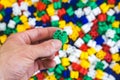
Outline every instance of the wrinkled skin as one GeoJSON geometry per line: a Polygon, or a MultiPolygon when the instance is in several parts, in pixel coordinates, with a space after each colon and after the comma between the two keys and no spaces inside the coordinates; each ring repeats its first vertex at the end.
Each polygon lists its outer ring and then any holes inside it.
{"type": "Polygon", "coordinates": [[[53,34],[56,30],[56,28],[52,28],[52,27],[50,28],[38,28],[34,29],[19,33],[15,34],[13,34],[9,37],[8,38],[6,42],[1,46],[0,51],[0,80],[28,80],[32,75],[35,72],[40,69],[40,70],[48,68],[53,67],[56,65],[53,59],[53,56],[54,58],[56,52],[61,48],[62,43],[58,40],[53,40],[52,38],[53,34]]]}

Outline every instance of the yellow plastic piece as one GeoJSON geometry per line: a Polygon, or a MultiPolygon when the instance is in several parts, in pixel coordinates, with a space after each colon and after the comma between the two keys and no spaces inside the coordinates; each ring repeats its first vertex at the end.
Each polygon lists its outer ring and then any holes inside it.
{"type": "Polygon", "coordinates": [[[51,75],[46,78],[48,80],[57,80],[55,77],[55,75],[51,75]]]}
{"type": "Polygon", "coordinates": [[[53,16],[55,14],[55,10],[54,9],[53,4],[49,5],[48,4],[48,8],[46,10],[49,16],[53,16]]]}
{"type": "Polygon", "coordinates": [[[28,21],[26,20],[28,20],[26,16],[22,15],[20,18],[20,20],[24,23],[28,21]]]}
{"type": "Polygon", "coordinates": [[[82,52],[80,56],[80,59],[88,59],[88,53],[86,52],[82,52]]]}
{"type": "Polygon", "coordinates": [[[120,74],[120,64],[116,63],[112,68],[113,72],[114,70],[116,74],[120,74]]]}
{"type": "Polygon", "coordinates": [[[82,67],[86,69],[90,67],[90,63],[86,60],[81,60],[80,64],[82,67]]]}
{"type": "Polygon", "coordinates": [[[108,5],[104,2],[104,3],[100,5],[100,9],[102,10],[102,13],[105,13],[109,10],[110,6],[108,5]]]}
{"type": "Polygon", "coordinates": [[[2,35],[1,37],[0,35],[0,40],[2,44],[7,40],[7,35],[2,35]]]}
{"type": "Polygon", "coordinates": [[[70,36],[69,34],[69,38],[73,40],[74,41],[79,37],[79,33],[74,30],[70,36]]]}
{"type": "Polygon", "coordinates": [[[120,1],[118,4],[118,8],[120,11],[120,1]]]}
{"type": "Polygon", "coordinates": [[[87,51],[90,56],[96,53],[96,50],[95,49],[91,47],[91,48],[87,50],[87,51]]]}
{"type": "Polygon", "coordinates": [[[1,13],[0,16],[0,22],[3,18],[2,14],[1,13]]]}
{"type": "Polygon", "coordinates": [[[62,0],[63,3],[67,3],[69,0],[62,0]]]}
{"type": "Polygon", "coordinates": [[[17,29],[16,27],[17,32],[22,32],[26,30],[25,26],[23,25],[17,25],[17,29]]]}
{"type": "Polygon", "coordinates": [[[100,58],[98,59],[103,60],[106,54],[103,50],[100,50],[100,51],[96,53],[97,58],[100,58]]]}
{"type": "MultiPolygon", "coordinates": [[[[11,7],[13,3],[8,0],[0,0],[0,4],[1,4],[5,7],[3,8],[11,7]]],[[[13,1],[14,1],[15,0],[13,0],[13,1]]]]}
{"type": "Polygon", "coordinates": [[[60,22],[59,20],[59,28],[62,28],[63,30],[64,26],[65,28],[66,22],[65,20],[61,20],[60,22]]]}
{"type": "Polygon", "coordinates": [[[112,27],[117,28],[119,28],[120,22],[119,21],[115,21],[112,23],[112,27]]]}
{"type": "Polygon", "coordinates": [[[27,3],[28,3],[29,6],[33,5],[32,4],[32,0],[23,0],[27,3]]]}
{"type": "Polygon", "coordinates": [[[96,73],[96,78],[101,80],[104,75],[104,72],[101,70],[97,70],[96,73]]]}
{"type": "Polygon", "coordinates": [[[63,46],[63,50],[67,50],[69,45],[68,44],[64,44],[63,46]]]}
{"type": "Polygon", "coordinates": [[[112,55],[112,60],[115,61],[120,61],[120,57],[118,53],[112,55]]]}
{"type": "Polygon", "coordinates": [[[79,72],[77,71],[71,71],[70,73],[70,77],[76,79],[78,79],[79,75],[79,72]]]}
{"type": "Polygon", "coordinates": [[[28,79],[31,80],[35,80],[32,78],[28,79]]]}
{"type": "Polygon", "coordinates": [[[62,66],[66,66],[65,67],[70,65],[70,63],[69,59],[65,57],[66,58],[62,58],[61,60],[62,66]]]}

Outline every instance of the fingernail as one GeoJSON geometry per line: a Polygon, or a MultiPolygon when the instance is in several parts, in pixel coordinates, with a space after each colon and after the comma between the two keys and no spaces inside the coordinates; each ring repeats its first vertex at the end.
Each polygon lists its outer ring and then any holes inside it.
{"type": "Polygon", "coordinates": [[[62,46],[62,44],[60,40],[53,40],[52,42],[52,46],[57,50],[59,50],[62,46]]]}

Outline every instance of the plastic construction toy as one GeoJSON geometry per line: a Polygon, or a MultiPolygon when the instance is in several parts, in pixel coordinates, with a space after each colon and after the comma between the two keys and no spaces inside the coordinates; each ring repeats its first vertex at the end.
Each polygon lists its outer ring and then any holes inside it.
{"type": "Polygon", "coordinates": [[[120,80],[120,0],[0,0],[0,46],[3,45],[9,35],[15,33],[22,32],[30,29],[42,27],[49,27],[51,26],[56,27],[61,29],[57,30],[53,35],[53,39],[57,39],[61,41],[62,43],[62,47],[56,54],[55,58],[53,59],[56,63],[57,65],[53,68],[38,71],[36,75],[31,76],[30,80],[120,80]]]}
{"type": "Polygon", "coordinates": [[[61,30],[57,30],[53,35],[54,40],[55,39],[59,39],[62,43],[63,45],[67,42],[68,38],[67,33],[66,32],[61,30]]]}

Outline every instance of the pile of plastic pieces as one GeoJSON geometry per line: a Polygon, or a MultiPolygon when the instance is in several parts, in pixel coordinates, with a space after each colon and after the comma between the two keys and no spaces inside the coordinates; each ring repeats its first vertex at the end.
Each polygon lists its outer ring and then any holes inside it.
{"type": "Polygon", "coordinates": [[[9,35],[14,33],[21,32],[25,31],[29,29],[43,27],[49,27],[51,26],[60,28],[63,30],[58,30],[54,33],[53,38],[61,40],[63,45],[62,46],[61,50],[58,51],[54,59],[56,63],[56,67],[45,70],[43,70],[36,72],[36,74],[31,77],[30,80],[120,80],[120,0],[0,0],[0,45],[4,44],[4,43],[9,35]]]}

